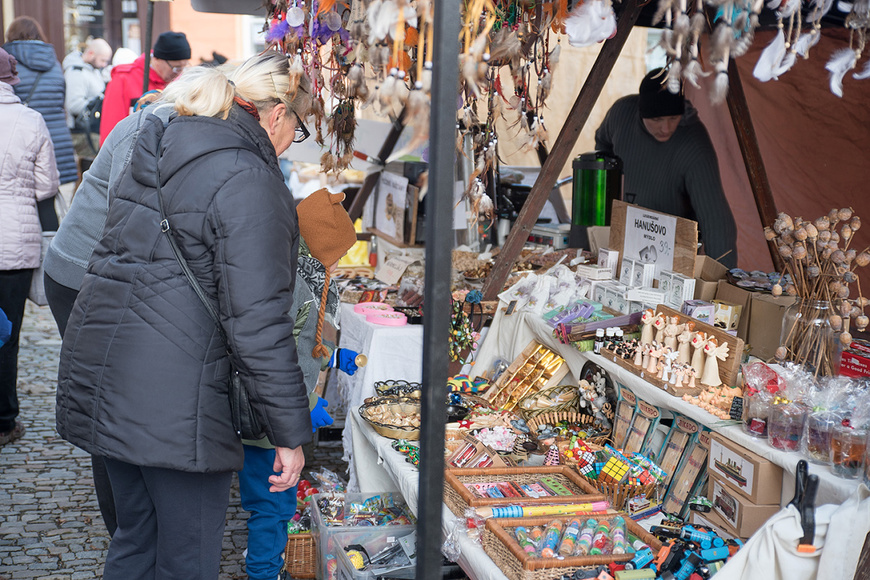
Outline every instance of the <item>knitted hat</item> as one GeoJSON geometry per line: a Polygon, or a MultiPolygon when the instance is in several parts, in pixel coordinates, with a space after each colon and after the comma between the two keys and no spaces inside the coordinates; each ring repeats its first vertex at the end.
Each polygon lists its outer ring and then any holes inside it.
{"type": "Polygon", "coordinates": [[[327,268],[325,281],[321,296],[316,329],[315,346],[312,352],[312,357],[317,358],[325,357],[329,355],[321,340],[323,322],[328,295],[330,278],[329,267],[340,259],[356,242],[356,234],[353,223],[341,203],[345,198],[344,193],[332,194],[324,188],[313,193],[299,203],[296,209],[300,233],[313,257],[319,261],[327,268]]]}
{"type": "Polygon", "coordinates": [[[191,57],[191,48],[184,33],[171,31],[160,34],[153,48],[153,56],[162,60],[173,61],[189,60],[191,57]]]}
{"type": "Polygon", "coordinates": [[[16,66],[18,61],[10,54],[1,48],[0,49],[0,82],[3,82],[13,86],[19,83],[20,79],[19,79],[16,66]]]}
{"type": "Polygon", "coordinates": [[[641,118],[653,118],[682,115],[685,110],[685,99],[682,93],[674,94],[669,91],[664,83],[667,76],[661,67],[649,72],[641,82],[639,93],[639,109],[641,118]]]}

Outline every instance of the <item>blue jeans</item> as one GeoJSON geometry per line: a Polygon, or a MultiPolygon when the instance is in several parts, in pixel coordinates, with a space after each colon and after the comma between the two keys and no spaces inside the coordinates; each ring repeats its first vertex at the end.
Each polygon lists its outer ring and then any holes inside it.
{"type": "Polygon", "coordinates": [[[244,468],[239,474],[240,495],[242,508],[250,513],[247,523],[248,533],[246,564],[247,573],[250,580],[276,580],[283,567],[282,556],[288,539],[287,526],[296,509],[296,487],[280,492],[274,493],[269,491],[268,477],[274,474],[273,466],[276,454],[275,449],[266,449],[254,446],[244,445],[244,468]]]}

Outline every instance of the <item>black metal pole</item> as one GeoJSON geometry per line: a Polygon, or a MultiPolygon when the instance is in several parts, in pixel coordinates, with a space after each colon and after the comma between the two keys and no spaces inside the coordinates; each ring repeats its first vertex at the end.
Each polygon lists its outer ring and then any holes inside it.
{"type": "Polygon", "coordinates": [[[423,384],[420,451],[420,469],[417,535],[418,539],[416,578],[423,580],[441,580],[442,510],[448,355],[448,340],[450,324],[450,273],[453,242],[453,203],[455,152],[456,103],[458,87],[458,38],[460,30],[461,0],[441,0],[434,3],[434,56],[426,55],[433,63],[430,130],[429,185],[426,202],[425,324],[423,346],[423,384]]]}
{"type": "Polygon", "coordinates": [[[143,88],[142,92],[143,94],[149,90],[151,52],[153,28],[154,10],[154,0],[148,0],[145,34],[143,48],[145,56],[144,67],[143,88]]]}

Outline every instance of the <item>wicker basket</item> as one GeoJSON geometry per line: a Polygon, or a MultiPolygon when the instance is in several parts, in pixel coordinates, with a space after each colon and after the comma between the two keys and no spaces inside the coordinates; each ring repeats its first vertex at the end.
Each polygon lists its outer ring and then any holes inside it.
{"type": "MultiPolygon", "coordinates": [[[[535,526],[545,526],[554,519],[561,520],[563,524],[581,516],[551,516],[532,518],[508,518],[504,519],[492,518],[487,521],[483,539],[484,550],[510,580],[551,580],[563,574],[571,574],[578,568],[606,565],[612,562],[625,562],[634,558],[632,553],[617,555],[575,556],[560,558],[543,558],[531,556],[522,549],[511,531],[518,526],[524,526],[529,529],[535,526]]],[[[628,533],[637,537],[650,546],[655,554],[662,547],[662,543],[627,516],[623,515],[628,533]]],[[[605,516],[590,516],[599,521],[603,519],[612,520],[617,514],[605,516]]]]}
{"type": "Polygon", "coordinates": [[[517,406],[514,410],[520,413],[523,418],[528,421],[539,415],[547,413],[569,412],[576,413],[579,401],[579,393],[577,387],[573,385],[558,385],[531,394],[520,400],[517,406]],[[561,399],[562,402],[554,405],[536,406],[547,401],[561,399]]]}
{"type": "Polygon", "coordinates": [[[568,466],[544,466],[542,467],[495,467],[475,469],[450,468],[445,471],[444,502],[457,517],[463,518],[465,510],[469,507],[486,507],[512,505],[533,505],[585,503],[604,500],[604,496],[568,466]],[[464,486],[468,483],[480,483],[498,481],[511,481],[521,484],[538,482],[542,476],[552,476],[576,495],[568,496],[553,496],[541,498],[481,498],[474,495],[464,486]]]}
{"type": "MultiPolygon", "coordinates": [[[[590,415],[581,413],[565,411],[558,411],[538,414],[528,421],[528,426],[533,434],[536,430],[538,425],[547,424],[552,426],[562,421],[581,424],[598,429],[605,429],[590,415]]],[[[587,443],[591,443],[597,445],[604,445],[609,439],[610,433],[603,435],[584,439],[587,443]]]]}
{"type": "Polygon", "coordinates": [[[314,538],[312,533],[304,533],[300,534],[290,534],[285,549],[285,558],[284,569],[292,578],[301,579],[312,579],[316,577],[316,552],[314,538]]]}
{"type": "Polygon", "coordinates": [[[374,399],[362,405],[359,409],[360,417],[372,426],[377,433],[385,437],[393,439],[403,439],[411,441],[419,440],[420,434],[419,426],[398,426],[381,423],[370,418],[370,413],[372,408],[385,405],[393,408],[397,414],[404,416],[415,414],[419,416],[420,412],[420,403],[419,399],[384,397],[386,398],[374,399]]]}
{"type": "Polygon", "coordinates": [[[581,476],[585,481],[607,497],[614,509],[621,510],[625,510],[629,499],[641,495],[648,497],[653,496],[657,485],[654,483],[646,485],[633,485],[613,483],[589,478],[585,476],[581,476]]]}

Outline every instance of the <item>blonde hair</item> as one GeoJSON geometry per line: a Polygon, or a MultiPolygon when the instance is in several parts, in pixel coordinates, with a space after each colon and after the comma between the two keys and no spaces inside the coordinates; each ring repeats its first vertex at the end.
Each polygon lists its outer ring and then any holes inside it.
{"type": "Polygon", "coordinates": [[[286,56],[274,51],[270,51],[250,58],[237,67],[223,66],[216,68],[199,66],[186,69],[181,76],[164,90],[163,101],[174,102],[176,111],[181,115],[193,115],[215,117],[226,119],[233,105],[236,96],[253,104],[262,115],[266,113],[279,103],[283,103],[288,109],[302,117],[306,117],[311,106],[310,83],[304,73],[297,80],[291,79],[289,62],[286,56]]]}

